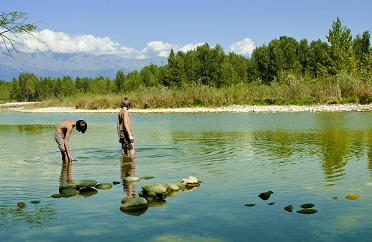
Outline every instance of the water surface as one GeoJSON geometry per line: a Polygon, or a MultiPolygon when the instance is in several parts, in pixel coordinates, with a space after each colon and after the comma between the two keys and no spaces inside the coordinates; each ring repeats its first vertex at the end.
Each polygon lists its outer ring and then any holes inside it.
{"type": "Polygon", "coordinates": [[[366,239],[372,226],[372,219],[369,212],[372,207],[372,131],[371,127],[372,112],[300,113],[224,113],[190,114],[132,114],[137,155],[131,164],[120,159],[121,153],[116,131],[116,114],[60,114],[0,112],[0,165],[0,238],[9,241],[40,240],[141,241],[349,241],[360,241],[366,239]],[[166,200],[162,206],[151,207],[139,216],[128,215],[120,211],[121,200],[129,194],[136,195],[144,183],[170,182],[176,183],[191,175],[201,179],[202,185],[191,191],[181,191],[166,200]],[[126,173],[137,177],[154,176],[152,180],[143,180],[129,187],[119,184],[108,190],[98,190],[92,195],[55,199],[50,196],[57,193],[61,179],[75,182],[85,179],[94,179],[100,183],[120,181],[126,173]],[[66,119],[86,119],[89,128],[84,135],[74,130],[69,143],[74,157],[78,159],[68,171],[61,161],[61,156],[53,137],[56,125],[66,119]],[[302,214],[296,213],[304,203],[313,203],[318,212],[314,214],[302,214]],[[268,201],[261,200],[257,195],[268,189],[274,192],[268,201]],[[362,197],[357,200],[348,200],[344,196],[355,193],[362,197]],[[293,204],[294,212],[286,212],[283,207],[293,204]],[[21,209],[16,206],[19,201],[26,203],[26,207],[21,209]],[[251,208],[245,204],[255,204],[251,208]]]}

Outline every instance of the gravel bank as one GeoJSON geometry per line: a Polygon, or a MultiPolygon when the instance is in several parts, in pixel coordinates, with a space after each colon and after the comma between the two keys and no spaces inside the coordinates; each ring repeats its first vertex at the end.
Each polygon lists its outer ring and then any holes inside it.
{"type": "MultiPolygon", "coordinates": [[[[223,112],[246,113],[252,112],[259,113],[265,112],[269,113],[282,112],[336,112],[359,111],[372,111],[372,104],[368,105],[351,104],[341,105],[313,105],[307,106],[285,105],[252,106],[248,105],[234,105],[225,107],[209,108],[200,107],[190,108],[149,109],[131,109],[131,113],[214,113],[223,112]]],[[[31,108],[27,107],[27,103],[12,103],[8,104],[1,104],[0,109],[5,110],[21,112],[40,113],[114,113],[119,112],[119,109],[106,109],[94,110],[78,109],[70,107],[58,107],[36,108],[31,108]]]]}

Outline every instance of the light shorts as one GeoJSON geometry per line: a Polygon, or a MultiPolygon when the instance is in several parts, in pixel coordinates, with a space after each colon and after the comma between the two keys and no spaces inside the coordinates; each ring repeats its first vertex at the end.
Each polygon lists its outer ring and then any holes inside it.
{"type": "Polygon", "coordinates": [[[63,133],[58,133],[57,131],[54,135],[54,139],[57,143],[58,144],[58,148],[63,152],[65,152],[66,151],[64,143],[65,139],[65,137],[63,133]]]}

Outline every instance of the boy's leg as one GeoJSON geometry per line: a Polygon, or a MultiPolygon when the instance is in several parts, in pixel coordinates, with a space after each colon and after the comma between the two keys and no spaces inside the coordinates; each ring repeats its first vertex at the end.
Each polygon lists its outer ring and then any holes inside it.
{"type": "Polygon", "coordinates": [[[68,162],[68,157],[65,151],[61,151],[62,159],[62,161],[67,162],[68,162]]]}
{"type": "Polygon", "coordinates": [[[122,145],[122,156],[126,156],[128,151],[127,145],[123,142],[122,145]]]}
{"type": "Polygon", "coordinates": [[[134,148],[134,144],[133,143],[129,143],[131,144],[128,144],[129,155],[132,156],[134,156],[136,153],[134,148]]]}

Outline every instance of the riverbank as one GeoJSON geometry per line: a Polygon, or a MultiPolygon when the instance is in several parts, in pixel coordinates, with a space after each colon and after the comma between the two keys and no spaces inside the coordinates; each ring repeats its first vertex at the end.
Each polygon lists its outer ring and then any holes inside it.
{"type": "MultiPolygon", "coordinates": [[[[336,112],[359,111],[361,112],[366,111],[372,111],[372,104],[367,105],[353,104],[335,104],[333,105],[311,105],[307,106],[287,105],[266,105],[268,106],[235,105],[223,107],[209,108],[202,107],[182,108],[175,108],[143,109],[131,109],[131,113],[217,113],[221,112],[244,113],[254,112],[257,113],[268,112],[272,113],[279,112],[336,112]]],[[[18,103],[10,103],[0,104],[0,110],[5,110],[18,112],[41,113],[114,113],[119,112],[119,109],[100,109],[96,110],[78,109],[71,107],[55,107],[35,108],[31,107],[33,103],[24,103],[20,102],[18,103]]]]}

